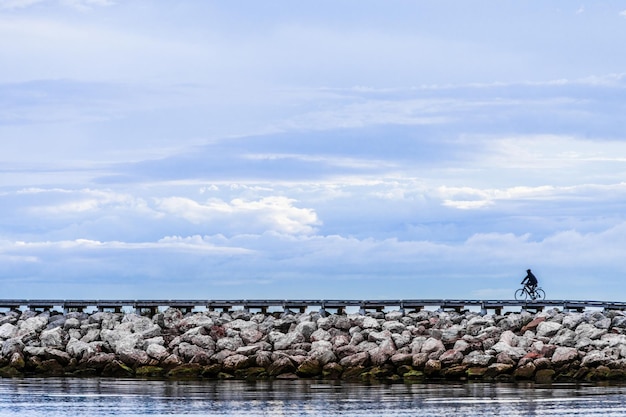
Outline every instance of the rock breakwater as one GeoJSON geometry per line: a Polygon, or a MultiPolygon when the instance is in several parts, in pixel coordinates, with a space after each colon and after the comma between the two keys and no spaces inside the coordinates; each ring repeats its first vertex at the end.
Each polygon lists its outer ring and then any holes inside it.
{"type": "Polygon", "coordinates": [[[171,308],[150,317],[135,314],[106,312],[65,314],[32,311],[0,313],[0,376],[88,376],[247,379],[280,378],[317,378],[371,381],[475,380],[494,381],[532,380],[540,382],[590,380],[626,379],[626,313],[619,311],[574,313],[551,310],[532,314],[528,312],[486,315],[470,312],[421,311],[405,313],[398,311],[323,316],[317,313],[252,313],[245,311],[220,312],[210,311],[184,314],[179,310],[171,308]]]}

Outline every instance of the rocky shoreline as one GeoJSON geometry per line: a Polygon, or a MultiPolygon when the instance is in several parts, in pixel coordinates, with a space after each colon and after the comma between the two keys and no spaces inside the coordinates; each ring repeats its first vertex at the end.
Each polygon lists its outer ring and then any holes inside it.
{"type": "Polygon", "coordinates": [[[483,315],[473,312],[428,311],[330,315],[324,316],[317,313],[253,313],[245,311],[183,313],[179,310],[171,308],[150,317],[135,314],[106,312],[61,314],[52,312],[18,311],[0,313],[0,377],[41,376],[85,376],[238,379],[288,379],[299,378],[402,382],[453,380],[512,381],[529,380],[539,382],[568,381],[626,380],[626,313],[620,311],[568,312],[553,310],[535,313],[524,312],[499,315],[483,315]]]}

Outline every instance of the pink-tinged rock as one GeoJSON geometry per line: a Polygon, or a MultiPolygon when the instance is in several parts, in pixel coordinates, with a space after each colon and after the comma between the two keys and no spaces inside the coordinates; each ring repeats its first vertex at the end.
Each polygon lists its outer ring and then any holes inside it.
{"type": "Polygon", "coordinates": [[[224,370],[229,373],[232,373],[238,369],[242,369],[249,366],[251,359],[247,356],[240,354],[236,354],[231,356],[230,356],[224,360],[223,365],[224,370]]]}
{"type": "Polygon", "coordinates": [[[521,328],[521,333],[524,333],[529,330],[533,331],[537,328],[540,323],[545,322],[546,318],[547,317],[541,316],[543,317],[538,317],[534,319],[530,322],[521,328]]]}
{"type": "Polygon", "coordinates": [[[369,353],[365,352],[360,352],[353,355],[342,358],[339,363],[342,367],[347,368],[351,368],[359,366],[365,366],[369,361],[369,353]]]}
{"type": "Polygon", "coordinates": [[[445,366],[449,366],[453,364],[457,364],[462,362],[463,358],[464,358],[462,353],[454,349],[451,349],[446,351],[439,357],[439,361],[445,366]]]}
{"type": "Polygon", "coordinates": [[[424,367],[424,372],[429,375],[438,373],[441,371],[442,365],[440,361],[439,360],[429,359],[426,363],[424,367]]]}
{"type": "Polygon", "coordinates": [[[421,347],[421,353],[428,353],[428,354],[439,351],[445,351],[445,347],[441,341],[437,339],[433,338],[428,338],[421,347]]]}
{"type": "Polygon", "coordinates": [[[555,365],[561,365],[569,363],[577,359],[579,354],[577,349],[570,347],[557,347],[553,354],[552,353],[551,362],[555,365]]]}
{"type": "Polygon", "coordinates": [[[413,363],[413,355],[411,354],[398,353],[393,355],[390,359],[392,363],[396,366],[407,365],[412,365],[413,363]]]}

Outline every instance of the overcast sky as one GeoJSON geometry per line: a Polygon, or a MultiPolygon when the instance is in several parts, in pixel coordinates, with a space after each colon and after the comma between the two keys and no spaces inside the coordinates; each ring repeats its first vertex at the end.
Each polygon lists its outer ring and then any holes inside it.
{"type": "Polygon", "coordinates": [[[626,300],[626,5],[623,1],[573,2],[569,0],[533,2],[502,1],[240,0],[0,0],[0,298],[192,298],[196,299],[319,298],[331,299],[428,298],[509,299],[530,267],[551,299],[626,300]]]}

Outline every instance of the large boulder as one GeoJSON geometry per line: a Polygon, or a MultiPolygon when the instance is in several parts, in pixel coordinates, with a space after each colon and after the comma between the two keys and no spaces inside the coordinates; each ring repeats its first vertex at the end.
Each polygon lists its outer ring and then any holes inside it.
{"type": "Polygon", "coordinates": [[[3,324],[0,327],[0,339],[4,340],[9,339],[15,336],[17,332],[18,328],[14,325],[8,322],[3,324]]]}
{"type": "Polygon", "coordinates": [[[40,340],[41,346],[45,347],[49,347],[62,348],[66,345],[68,338],[67,334],[61,327],[57,327],[50,330],[45,330],[41,332],[40,336],[40,340]]]}
{"type": "Polygon", "coordinates": [[[2,357],[6,358],[10,358],[13,354],[17,352],[21,354],[23,351],[25,346],[20,338],[12,338],[3,342],[2,347],[1,354],[2,352],[2,357]]]}
{"type": "Polygon", "coordinates": [[[19,324],[19,332],[22,334],[31,333],[29,332],[39,333],[47,327],[48,321],[48,317],[39,315],[41,316],[31,317],[25,320],[19,324]]]}
{"type": "Polygon", "coordinates": [[[602,329],[588,323],[581,323],[576,327],[575,332],[578,339],[587,338],[593,340],[600,339],[603,335],[607,333],[607,329],[602,329]]]}
{"type": "Polygon", "coordinates": [[[554,336],[558,333],[562,326],[561,324],[555,322],[549,321],[544,321],[539,324],[536,331],[537,337],[545,337],[549,338],[554,336]]]}
{"type": "Polygon", "coordinates": [[[579,354],[578,350],[572,347],[558,346],[551,357],[551,361],[553,365],[558,366],[570,363],[577,359],[579,354]]]}
{"type": "Polygon", "coordinates": [[[583,357],[581,362],[581,366],[586,367],[596,367],[602,365],[607,365],[611,360],[611,358],[607,357],[603,351],[593,351],[588,353],[583,357]]]}
{"type": "Polygon", "coordinates": [[[269,334],[271,337],[270,342],[273,342],[274,350],[285,350],[290,348],[293,344],[305,342],[305,338],[303,334],[296,332],[292,332],[285,334],[278,332],[273,332],[269,334]]]}
{"type": "Polygon", "coordinates": [[[135,349],[142,340],[141,334],[133,333],[129,330],[117,329],[109,330],[105,329],[101,331],[101,339],[109,345],[113,351],[119,354],[120,352],[128,350],[135,349]]]}
{"type": "Polygon", "coordinates": [[[451,349],[444,352],[439,358],[443,366],[449,366],[459,364],[464,358],[463,354],[459,350],[451,349]]]}
{"type": "Polygon", "coordinates": [[[495,357],[491,355],[485,353],[481,351],[472,351],[463,358],[462,363],[474,367],[487,367],[495,362],[495,357]]]}
{"type": "Polygon", "coordinates": [[[527,353],[525,349],[518,347],[514,347],[502,341],[500,341],[493,345],[491,349],[498,353],[505,353],[516,361],[523,357],[527,353]]]}
{"type": "Polygon", "coordinates": [[[438,352],[443,352],[446,350],[444,345],[442,341],[431,337],[432,338],[429,338],[422,344],[420,352],[423,353],[429,353],[427,354],[438,352]]]}
{"type": "Polygon", "coordinates": [[[73,338],[68,341],[65,350],[71,357],[75,358],[80,361],[88,360],[89,358],[95,354],[95,350],[90,344],[80,340],[73,338]]]}
{"type": "Polygon", "coordinates": [[[169,352],[164,346],[157,344],[149,344],[146,349],[146,353],[151,357],[158,361],[162,361],[169,356],[169,352]]]}
{"type": "Polygon", "coordinates": [[[152,359],[145,351],[137,349],[131,349],[123,351],[119,354],[120,360],[125,364],[136,368],[137,367],[145,366],[150,364],[152,359]]]}
{"type": "Polygon", "coordinates": [[[315,322],[309,321],[299,322],[294,331],[303,335],[305,341],[309,342],[311,336],[316,329],[317,331],[317,326],[315,322]]]}

